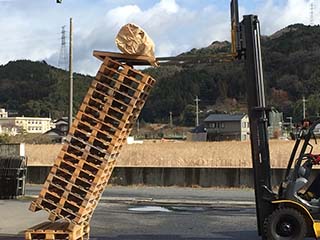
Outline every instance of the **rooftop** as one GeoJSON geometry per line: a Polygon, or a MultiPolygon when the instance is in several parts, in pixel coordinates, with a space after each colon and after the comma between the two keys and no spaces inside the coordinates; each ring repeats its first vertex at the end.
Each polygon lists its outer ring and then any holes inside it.
{"type": "Polygon", "coordinates": [[[241,119],[247,114],[211,114],[203,121],[206,122],[219,122],[236,121],[241,121],[241,119]]]}

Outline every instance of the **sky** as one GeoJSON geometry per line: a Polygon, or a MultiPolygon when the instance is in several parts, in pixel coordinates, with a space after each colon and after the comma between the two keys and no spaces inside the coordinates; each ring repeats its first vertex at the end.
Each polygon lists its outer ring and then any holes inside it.
{"type": "MultiPolygon", "coordinates": [[[[66,25],[67,36],[69,32],[69,18],[73,18],[74,60],[74,71],[94,76],[100,64],[92,55],[93,50],[112,51],[118,51],[114,41],[117,34],[121,27],[127,23],[134,23],[142,27],[153,40],[155,44],[155,53],[156,57],[167,56],[173,56],[191,49],[205,47],[216,41],[230,40],[230,23],[229,8],[230,0],[63,0],[62,4],[57,4],[55,0],[0,0],[0,65],[5,64],[12,60],[27,59],[38,61],[45,60],[48,64],[58,67],[61,44],[61,27],[66,25]]],[[[262,35],[269,35],[290,24],[299,23],[310,24],[310,9],[311,1],[314,1],[314,24],[320,24],[320,0],[239,0],[240,10],[240,16],[247,14],[255,14],[260,17],[262,35]]],[[[68,38],[66,49],[68,55],[68,38]]]]}

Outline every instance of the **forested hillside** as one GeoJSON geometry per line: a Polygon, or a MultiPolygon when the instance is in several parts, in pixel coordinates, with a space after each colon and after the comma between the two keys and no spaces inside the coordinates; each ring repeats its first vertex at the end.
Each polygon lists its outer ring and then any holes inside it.
{"type": "MultiPolygon", "coordinates": [[[[163,66],[159,68],[144,70],[157,79],[157,83],[142,113],[142,119],[147,122],[168,122],[169,112],[173,113],[174,123],[182,125],[192,125],[194,121],[194,100],[197,95],[200,99],[201,118],[212,112],[239,112],[246,111],[246,92],[244,64],[236,60],[235,62],[172,66],[163,66]]],[[[312,117],[320,114],[320,26],[311,27],[298,24],[288,27],[270,36],[262,37],[263,62],[268,104],[284,112],[286,116],[293,116],[296,121],[302,118],[302,97],[305,96],[307,100],[307,114],[312,117]]],[[[67,115],[68,72],[50,66],[43,62],[33,62],[25,60],[10,62],[0,68],[0,106],[15,111],[20,115],[31,116],[46,116],[50,114],[54,118],[67,115]]],[[[75,74],[75,113],[93,77],[75,74]]],[[[231,45],[227,42],[214,42],[208,48],[194,49],[181,55],[190,55],[199,56],[229,51],[231,45]]]]}
{"type": "MultiPolygon", "coordinates": [[[[54,118],[58,118],[67,115],[68,108],[69,76],[68,72],[48,65],[44,62],[34,62],[27,60],[20,60],[10,62],[4,66],[0,66],[0,107],[5,108],[18,115],[31,116],[38,116],[47,117],[50,115],[54,118]]],[[[75,110],[80,104],[85,93],[91,82],[92,77],[78,74],[74,74],[74,92],[75,110]]]]}
{"type": "MultiPolygon", "coordinates": [[[[246,92],[244,64],[237,61],[228,63],[216,63],[209,65],[199,65],[176,67],[168,67],[149,71],[158,77],[158,84],[154,90],[150,99],[147,103],[144,113],[147,120],[167,120],[169,111],[173,112],[177,122],[188,124],[194,122],[194,99],[197,95],[200,99],[200,106],[203,118],[210,112],[237,112],[246,111],[246,92]]],[[[264,74],[266,86],[267,100],[269,106],[275,107],[280,111],[284,111],[285,117],[292,116],[296,122],[302,119],[302,97],[307,98],[307,117],[317,116],[320,112],[320,26],[305,26],[301,24],[295,24],[288,27],[270,36],[262,36],[262,47],[264,74]]],[[[201,49],[193,49],[189,52],[182,54],[197,56],[229,51],[230,44],[226,42],[214,42],[211,46],[201,49]]]]}

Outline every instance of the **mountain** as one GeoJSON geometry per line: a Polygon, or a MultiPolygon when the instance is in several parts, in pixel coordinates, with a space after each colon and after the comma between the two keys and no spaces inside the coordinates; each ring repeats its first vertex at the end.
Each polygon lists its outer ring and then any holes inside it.
{"type": "MultiPolygon", "coordinates": [[[[193,125],[195,117],[194,99],[197,95],[200,99],[201,118],[212,112],[246,112],[246,91],[244,63],[240,61],[218,62],[207,64],[184,64],[177,66],[162,66],[158,68],[151,68],[144,70],[155,78],[157,82],[142,113],[141,120],[148,122],[169,122],[169,112],[172,112],[175,124],[184,125],[193,125]]],[[[268,106],[275,106],[287,116],[293,117],[295,121],[301,120],[302,110],[302,97],[305,96],[307,100],[307,113],[309,117],[315,116],[320,113],[320,95],[319,91],[320,81],[320,27],[295,24],[287,27],[269,36],[262,36],[262,54],[268,106]]],[[[50,66],[44,62],[34,62],[26,60],[19,60],[10,62],[0,67],[0,106],[15,111],[20,115],[31,116],[46,116],[50,115],[55,118],[67,115],[68,87],[68,73],[63,70],[50,66]]],[[[211,55],[230,51],[230,42],[215,42],[205,48],[193,49],[178,56],[196,56],[211,55]]],[[[74,111],[75,113],[92,80],[92,77],[79,74],[74,74],[74,89],[75,102],[74,111]]]]}
{"type": "MultiPolygon", "coordinates": [[[[68,72],[51,66],[43,62],[34,62],[27,60],[19,60],[17,61],[12,61],[5,65],[0,65],[0,107],[5,108],[19,116],[37,116],[46,117],[51,116],[54,118],[58,118],[63,116],[67,116],[68,106],[67,107],[68,100],[69,76],[68,72]]],[[[84,95],[92,80],[92,77],[79,74],[74,74],[74,113],[81,102],[84,95]]]]}
{"type": "MultiPolygon", "coordinates": [[[[178,67],[165,67],[149,71],[157,77],[158,83],[146,105],[143,117],[146,121],[158,120],[167,121],[169,112],[173,112],[176,122],[190,125],[194,123],[194,100],[197,95],[201,99],[200,108],[204,117],[211,112],[241,112],[246,111],[246,96],[245,71],[243,62],[234,61],[210,64],[185,65],[178,67]]],[[[307,117],[313,117],[320,114],[320,26],[307,26],[300,24],[295,24],[287,27],[270,36],[262,36],[262,53],[267,102],[269,106],[273,106],[284,113],[285,117],[293,117],[295,121],[300,121],[302,117],[302,96],[307,97],[307,117]]],[[[229,42],[213,42],[209,47],[198,49],[194,49],[181,55],[186,56],[198,56],[231,51],[229,42]]]]}

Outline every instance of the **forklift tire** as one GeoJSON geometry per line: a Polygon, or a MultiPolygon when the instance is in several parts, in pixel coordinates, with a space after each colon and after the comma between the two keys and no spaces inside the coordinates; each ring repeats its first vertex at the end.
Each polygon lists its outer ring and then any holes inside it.
{"type": "Polygon", "coordinates": [[[264,227],[264,231],[266,235],[266,239],[271,240],[301,240],[305,238],[307,231],[307,227],[305,219],[303,215],[297,210],[293,208],[278,208],[268,217],[265,223],[264,227]]]}

